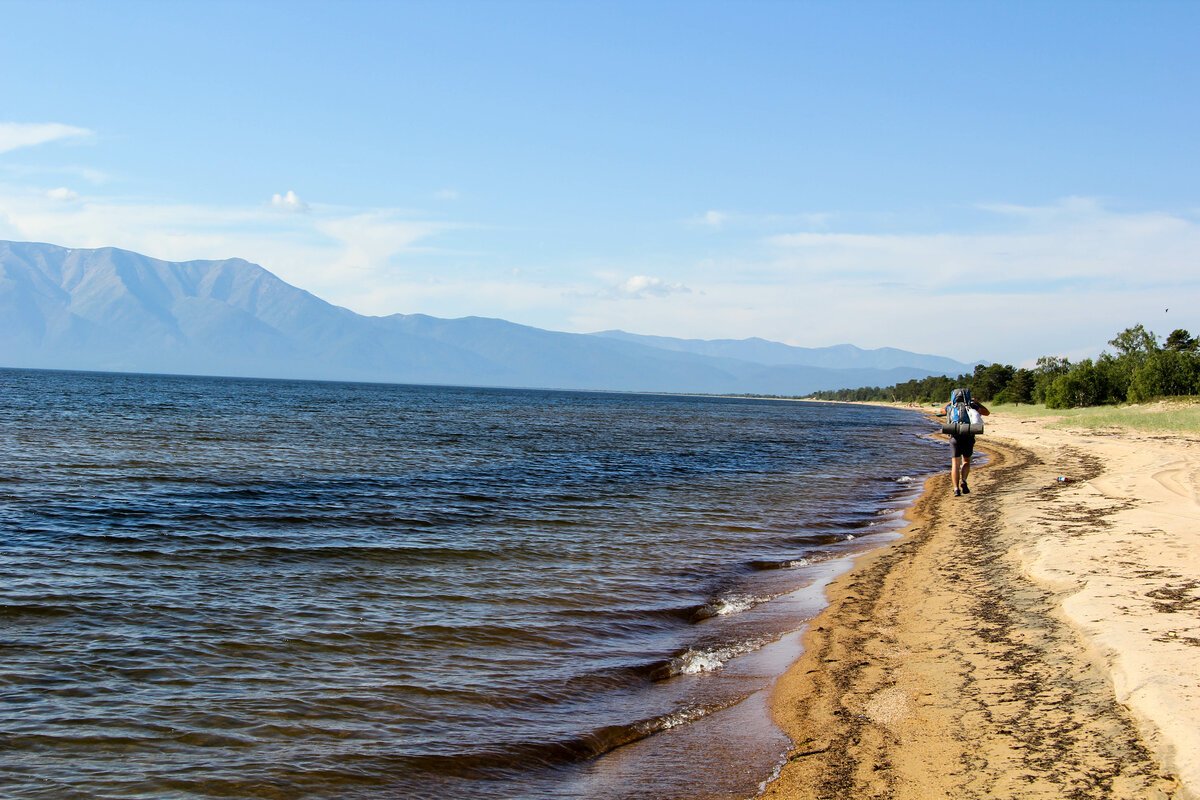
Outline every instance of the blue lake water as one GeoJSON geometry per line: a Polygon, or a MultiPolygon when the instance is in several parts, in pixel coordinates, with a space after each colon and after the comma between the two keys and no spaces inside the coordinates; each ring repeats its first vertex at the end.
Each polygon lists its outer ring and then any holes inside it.
{"type": "Polygon", "coordinates": [[[919,415],[884,409],[762,400],[67,373],[0,370],[0,796],[21,798],[750,797],[788,746],[767,720],[764,686],[795,656],[796,631],[820,606],[820,587],[838,560],[886,538],[925,477],[946,460],[919,415]]]}

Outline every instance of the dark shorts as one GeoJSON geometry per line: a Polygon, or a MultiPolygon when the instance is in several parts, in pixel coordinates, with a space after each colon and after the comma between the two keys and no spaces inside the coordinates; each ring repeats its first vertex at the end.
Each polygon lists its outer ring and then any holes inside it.
{"type": "Polygon", "coordinates": [[[968,458],[972,457],[976,437],[975,434],[962,434],[958,435],[951,435],[950,439],[952,450],[952,457],[964,456],[968,458]]]}

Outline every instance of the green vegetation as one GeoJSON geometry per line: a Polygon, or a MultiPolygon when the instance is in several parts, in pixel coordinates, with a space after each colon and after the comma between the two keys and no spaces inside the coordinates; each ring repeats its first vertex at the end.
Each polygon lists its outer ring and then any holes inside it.
{"type": "Polygon", "coordinates": [[[891,386],[817,392],[810,396],[817,399],[851,401],[945,402],[953,388],[966,385],[980,401],[1016,405],[1043,404],[1050,409],[1073,409],[1129,403],[1143,403],[1163,397],[1187,397],[1200,395],[1200,342],[1186,330],[1176,329],[1160,344],[1160,338],[1139,324],[1121,332],[1109,342],[1114,352],[1105,351],[1096,359],[1085,359],[1073,364],[1066,358],[1047,356],[1038,359],[1033,370],[998,364],[976,366],[973,373],[953,378],[934,376],[891,386]]]}
{"type": "MultiPolygon", "coordinates": [[[[1065,409],[1049,412],[1057,420],[1049,425],[1055,428],[1079,428],[1096,429],[1119,428],[1150,432],[1183,432],[1200,433],[1200,398],[1190,397],[1133,406],[1097,406],[1085,408],[1065,409]]],[[[1042,406],[991,405],[991,410],[995,413],[1018,417],[1047,417],[1048,411],[1042,406]]]]}

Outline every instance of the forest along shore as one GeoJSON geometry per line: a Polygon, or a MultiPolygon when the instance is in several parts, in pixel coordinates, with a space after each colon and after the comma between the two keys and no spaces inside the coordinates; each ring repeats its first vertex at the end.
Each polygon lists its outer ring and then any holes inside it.
{"type": "Polygon", "coordinates": [[[762,795],[768,798],[890,797],[895,798],[1200,798],[1200,615],[1200,440],[1189,436],[1052,429],[1045,420],[993,418],[979,443],[991,461],[971,475],[972,494],[953,498],[945,474],[930,479],[901,541],[866,556],[829,588],[830,604],[806,633],[804,655],[777,684],[773,702],[776,719],[796,744],[780,776],[762,795]]]}

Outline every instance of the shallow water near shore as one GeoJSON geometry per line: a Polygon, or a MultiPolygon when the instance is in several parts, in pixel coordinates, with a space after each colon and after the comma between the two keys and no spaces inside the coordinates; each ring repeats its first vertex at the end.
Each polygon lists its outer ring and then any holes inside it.
{"type": "Polygon", "coordinates": [[[913,413],[886,409],[742,399],[109,375],[0,370],[0,602],[1,790],[10,797],[627,797],[745,797],[753,795],[788,745],[765,714],[764,690],[798,653],[797,628],[821,606],[820,588],[840,559],[891,535],[925,475],[943,466],[945,452],[925,437],[932,426],[913,413]]]}

